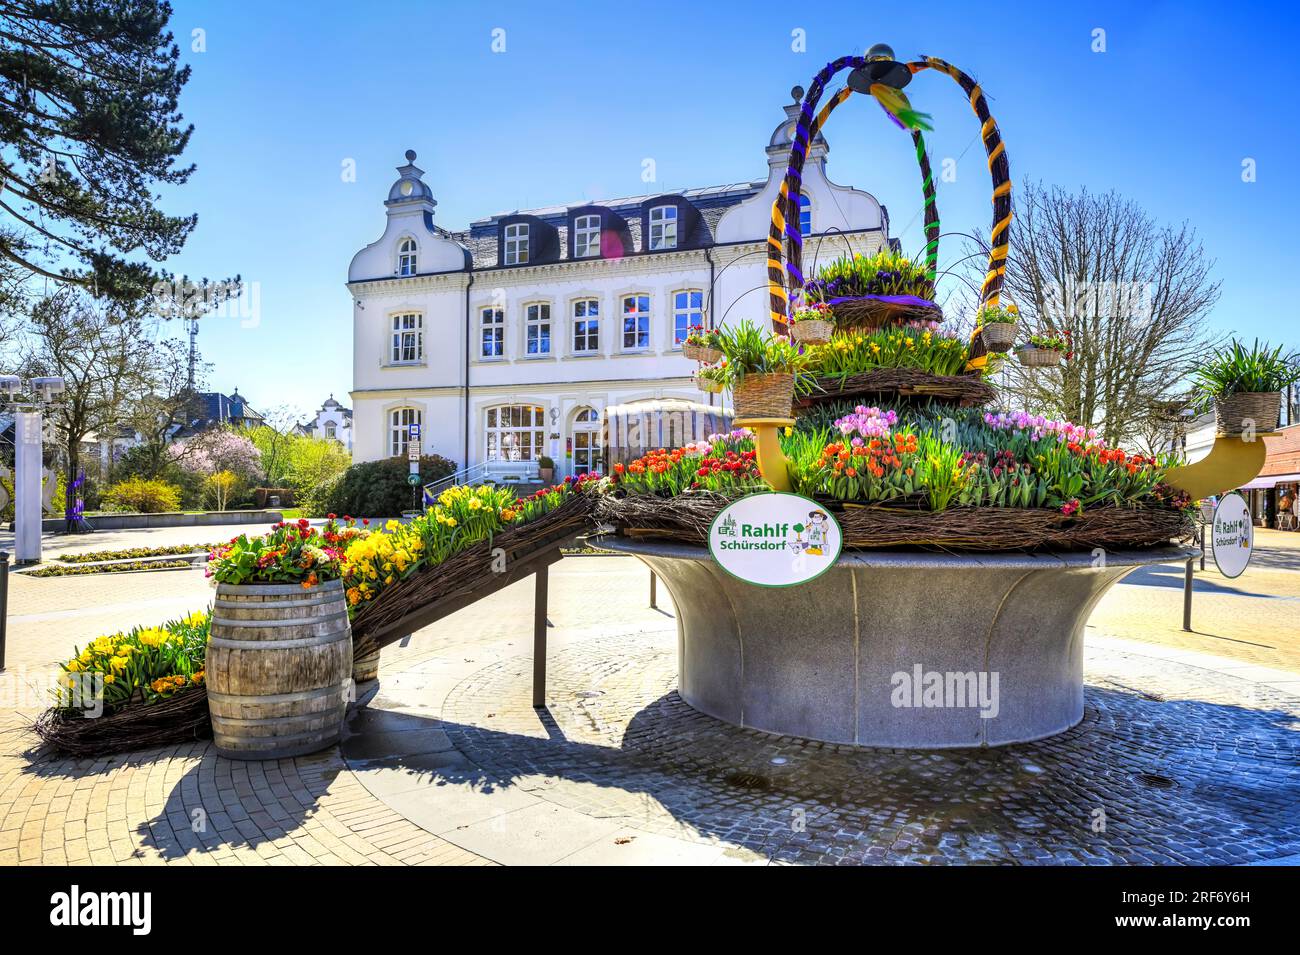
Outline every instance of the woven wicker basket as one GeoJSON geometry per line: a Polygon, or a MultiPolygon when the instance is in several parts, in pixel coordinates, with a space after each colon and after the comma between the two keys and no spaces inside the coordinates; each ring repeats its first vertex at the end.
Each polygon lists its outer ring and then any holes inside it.
{"type": "Polygon", "coordinates": [[[1014,343],[1016,332],[1016,323],[1010,323],[1000,322],[983,325],[981,329],[981,337],[987,349],[992,352],[1007,352],[1014,343]]]}
{"type": "Polygon", "coordinates": [[[1019,348],[1016,353],[1022,365],[1030,367],[1049,367],[1058,365],[1063,357],[1063,352],[1054,349],[1038,348],[1030,346],[1019,348]]]}
{"type": "Polygon", "coordinates": [[[1279,422],[1281,399],[1281,392],[1247,392],[1229,395],[1216,401],[1216,415],[1218,432],[1225,434],[1240,434],[1249,426],[1256,432],[1270,432],[1276,430],[1279,422]]]}
{"type": "Polygon", "coordinates": [[[830,306],[837,327],[870,330],[889,325],[915,321],[943,321],[942,311],[937,305],[921,306],[915,304],[886,301],[878,297],[868,296],[857,298],[846,298],[830,306]]]}
{"type": "Polygon", "coordinates": [[[829,342],[834,326],[830,321],[818,319],[806,319],[793,323],[790,328],[793,341],[809,344],[820,344],[829,342]]]}
{"type": "Polygon", "coordinates": [[[725,385],[721,382],[713,379],[702,377],[697,372],[693,377],[694,384],[699,390],[709,393],[720,393],[725,390],[725,385]]]}
{"type": "Polygon", "coordinates": [[[793,373],[778,373],[748,374],[733,386],[734,418],[791,418],[795,381],[793,373]]]}
{"type": "Polygon", "coordinates": [[[710,364],[716,362],[722,357],[722,353],[718,350],[712,347],[687,344],[683,344],[682,349],[683,355],[689,359],[710,364]]]}

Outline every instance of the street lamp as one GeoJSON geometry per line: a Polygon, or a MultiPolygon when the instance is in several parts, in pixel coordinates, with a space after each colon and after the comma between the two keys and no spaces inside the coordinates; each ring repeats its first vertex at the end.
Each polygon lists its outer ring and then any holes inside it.
{"type": "Polygon", "coordinates": [[[35,377],[26,382],[14,375],[2,375],[0,379],[0,391],[15,404],[15,465],[14,488],[16,561],[20,564],[40,562],[41,557],[42,531],[43,412],[65,389],[64,378],[55,376],[35,377]],[[34,400],[18,400],[20,395],[32,395],[34,400]]]}

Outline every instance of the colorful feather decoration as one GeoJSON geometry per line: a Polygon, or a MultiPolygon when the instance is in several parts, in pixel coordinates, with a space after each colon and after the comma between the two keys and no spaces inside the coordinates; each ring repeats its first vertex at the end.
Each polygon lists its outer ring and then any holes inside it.
{"type": "Polygon", "coordinates": [[[868,90],[875,97],[887,114],[900,128],[907,129],[932,131],[933,127],[929,124],[930,114],[918,112],[912,109],[910,102],[902,91],[880,83],[873,83],[868,90]]]}

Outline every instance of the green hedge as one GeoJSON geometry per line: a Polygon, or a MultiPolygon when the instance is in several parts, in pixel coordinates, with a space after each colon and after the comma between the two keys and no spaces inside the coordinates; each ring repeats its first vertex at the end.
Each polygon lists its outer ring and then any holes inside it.
{"type": "MultiPolygon", "coordinates": [[[[397,517],[404,511],[411,509],[413,500],[418,501],[419,486],[414,489],[408,482],[409,463],[405,457],[353,464],[342,475],[315,488],[299,503],[305,513],[316,518],[332,513],[341,516],[380,518],[397,517]]],[[[455,473],[456,463],[435,453],[420,458],[420,485],[428,484],[455,473]]]]}

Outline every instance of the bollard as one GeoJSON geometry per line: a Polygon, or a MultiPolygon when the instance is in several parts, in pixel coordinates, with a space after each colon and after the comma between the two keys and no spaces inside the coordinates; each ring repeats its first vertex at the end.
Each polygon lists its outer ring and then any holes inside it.
{"type": "Polygon", "coordinates": [[[10,556],[8,552],[0,551],[0,673],[5,670],[5,654],[7,623],[7,605],[9,562],[10,556]]]}
{"type": "Polygon", "coordinates": [[[650,577],[649,607],[653,609],[657,609],[657,578],[654,572],[651,570],[650,577]]]}
{"type": "Polygon", "coordinates": [[[1194,572],[1193,564],[1196,557],[1189,557],[1186,562],[1184,593],[1183,624],[1183,631],[1192,632],[1191,620],[1193,576],[1194,572]]]}

